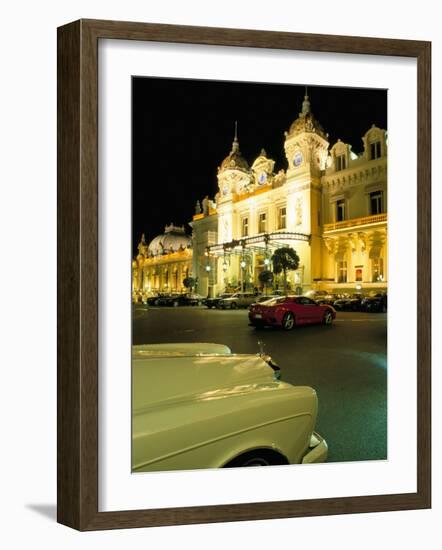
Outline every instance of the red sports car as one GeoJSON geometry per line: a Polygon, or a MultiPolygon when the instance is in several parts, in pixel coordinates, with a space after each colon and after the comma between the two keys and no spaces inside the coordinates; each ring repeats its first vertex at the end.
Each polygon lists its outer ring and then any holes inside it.
{"type": "Polygon", "coordinates": [[[320,305],[312,299],[302,296],[289,296],[275,298],[268,301],[257,304],[252,304],[249,309],[249,319],[251,324],[256,327],[269,326],[279,326],[286,330],[292,330],[296,325],[320,323],[330,325],[336,317],[336,312],[332,306],[328,305],[320,305]]]}

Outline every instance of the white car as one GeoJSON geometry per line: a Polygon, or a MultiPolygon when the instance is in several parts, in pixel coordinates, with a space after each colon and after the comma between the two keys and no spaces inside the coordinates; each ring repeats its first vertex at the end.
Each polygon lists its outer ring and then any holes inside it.
{"type": "Polygon", "coordinates": [[[239,292],[218,301],[217,308],[222,309],[235,309],[243,307],[249,307],[252,303],[256,302],[259,297],[256,293],[239,292]]]}
{"type": "Polygon", "coordinates": [[[326,461],[328,444],[314,431],[318,405],[316,393],[312,388],[291,385],[280,380],[280,370],[270,357],[262,354],[233,354],[228,347],[220,344],[196,343],[133,346],[132,378],[132,472],[180,470],[210,468],[309,463],[326,461]]]}

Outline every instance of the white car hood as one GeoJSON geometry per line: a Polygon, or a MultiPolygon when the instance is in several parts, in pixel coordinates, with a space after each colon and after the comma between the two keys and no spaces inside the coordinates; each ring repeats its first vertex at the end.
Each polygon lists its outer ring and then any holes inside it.
{"type": "Polygon", "coordinates": [[[162,344],[145,344],[132,346],[132,359],[152,357],[162,357],[167,356],[174,357],[194,355],[204,355],[208,354],[213,355],[227,355],[232,353],[230,349],[227,345],[212,343],[166,343],[162,344]]]}
{"type": "Polygon", "coordinates": [[[140,413],[153,406],[162,405],[180,400],[206,399],[222,393],[232,394],[238,391],[244,391],[244,386],[269,385],[275,385],[273,369],[260,357],[256,355],[244,355],[224,354],[226,355],[161,356],[139,357],[133,360],[132,369],[132,388],[133,410],[134,414],[140,413]]]}

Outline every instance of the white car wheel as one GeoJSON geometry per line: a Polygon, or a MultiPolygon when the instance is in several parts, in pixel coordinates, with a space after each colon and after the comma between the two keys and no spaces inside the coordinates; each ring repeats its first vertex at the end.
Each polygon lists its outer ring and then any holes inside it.
{"type": "Polygon", "coordinates": [[[295,320],[294,316],[291,312],[287,312],[284,316],[282,322],[282,327],[283,329],[288,331],[293,329],[295,325],[295,320]]]}
{"type": "Polygon", "coordinates": [[[330,311],[326,311],[324,315],[324,317],[323,321],[325,325],[331,325],[333,321],[333,317],[331,312],[330,311]]]}

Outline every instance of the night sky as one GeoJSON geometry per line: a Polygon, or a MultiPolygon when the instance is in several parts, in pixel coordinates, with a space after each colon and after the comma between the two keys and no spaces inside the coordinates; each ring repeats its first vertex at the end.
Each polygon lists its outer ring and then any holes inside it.
{"type": "MultiPolygon", "coordinates": [[[[148,242],[163,231],[166,224],[184,225],[189,235],[191,230],[188,224],[194,213],[195,202],[207,195],[212,199],[217,191],[217,168],[230,152],[234,135],[234,122],[238,120],[238,136],[241,152],[251,166],[263,147],[269,157],[276,161],[274,170],[288,169],[283,147],[284,135],[301,110],[305,87],[292,85],[189,80],[133,77],[133,246],[135,252],[141,233],[145,233],[148,242]]],[[[363,149],[362,136],[374,124],[387,130],[387,90],[308,86],[312,112],[329,136],[331,146],[339,139],[351,144],[353,152],[360,153],[363,149]]]]}

